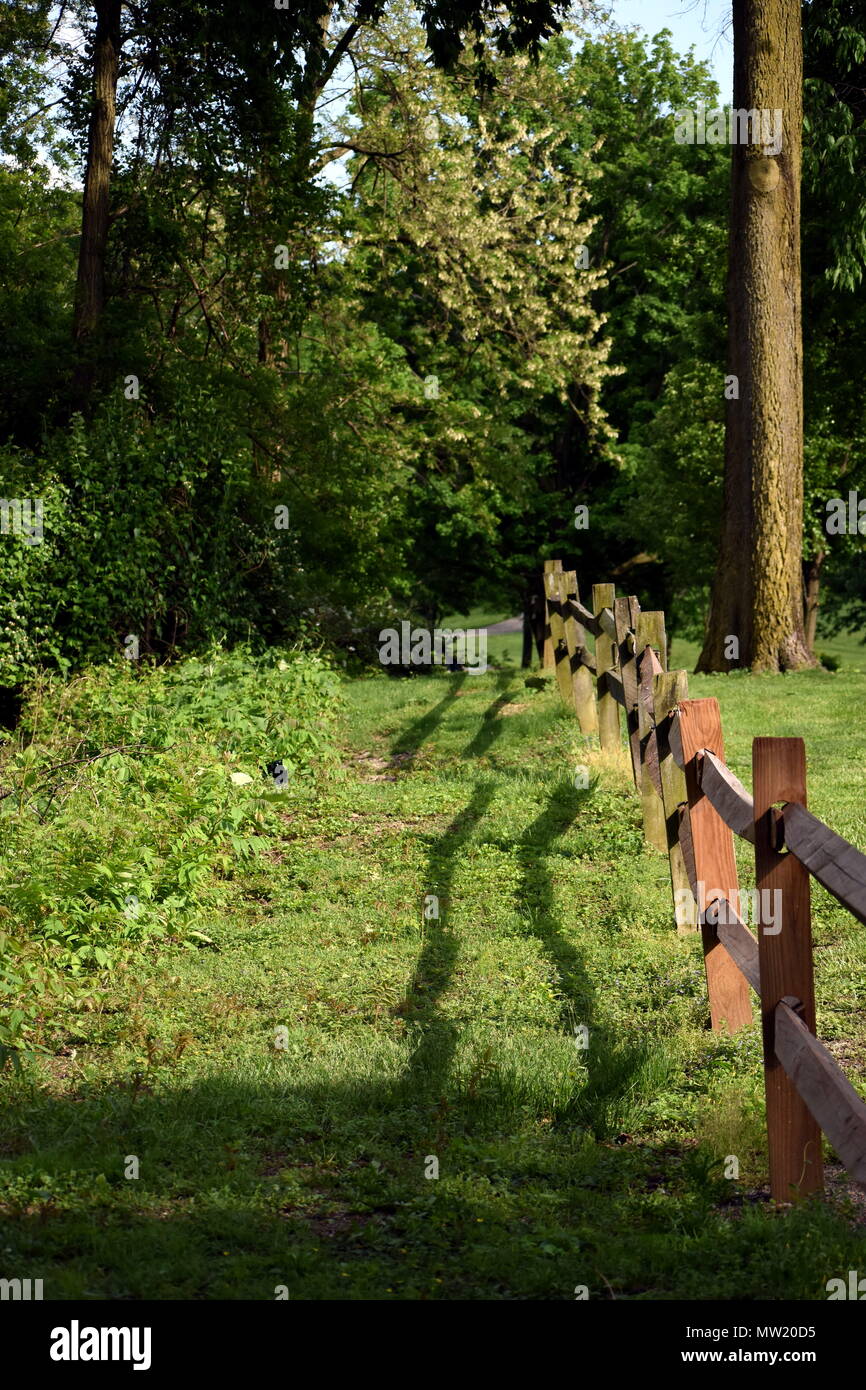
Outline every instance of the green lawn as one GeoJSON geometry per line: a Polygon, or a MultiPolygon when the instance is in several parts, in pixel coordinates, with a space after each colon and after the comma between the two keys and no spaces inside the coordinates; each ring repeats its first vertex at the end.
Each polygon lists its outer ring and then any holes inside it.
{"type": "MultiPolygon", "coordinates": [[[[153,944],[45,1029],[52,1055],[5,1076],[0,1134],[3,1277],[43,1277],[46,1299],[271,1299],[282,1285],[293,1299],[573,1299],[580,1284],[595,1298],[824,1299],[826,1280],[866,1266],[862,1212],[831,1156],[829,1197],[784,1212],[768,1207],[759,1029],[728,1038],[709,1033],[699,939],[675,935],[666,859],[643,844],[638,802],[626,772],[583,741],[552,690],[534,691],[513,666],[478,675],[359,679],[346,687],[344,774],[310,791],[286,791],[280,840],[253,867],[235,875],[207,930],[214,947],[153,944]],[[581,762],[593,769],[589,791],[575,791],[572,770],[581,762]],[[740,1181],[722,1177],[725,1156],[738,1157],[740,1181]],[[423,916],[429,894],[439,898],[439,918],[423,916]],[[589,1027],[589,1050],[575,1046],[578,1025],[589,1027]]],[[[841,833],[866,848],[866,675],[840,670],[785,677],[690,677],[690,694],[719,696],[729,764],[749,785],[752,735],[806,735],[811,808],[841,833]]],[[[866,1096],[866,931],[816,887],[814,894],[818,1030],[866,1096]]]]}

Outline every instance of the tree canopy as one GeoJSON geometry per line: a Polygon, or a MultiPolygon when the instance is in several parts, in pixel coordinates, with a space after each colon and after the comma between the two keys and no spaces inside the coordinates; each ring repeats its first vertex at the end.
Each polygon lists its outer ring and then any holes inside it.
{"type": "MultiPolygon", "coordinates": [[[[218,638],[317,637],[359,655],[385,616],[409,610],[433,616],[487,602],[516,612],[527,603],[542,557],[560,550],[594,572],[640,574],[640,590],[692,638],[703,634],[722,498],[728,149],[674,140],[675,111],[719,100],[706,66],[676,53],[667,32],[651,38],[564,5],[322,4],[278,6],[25,1],[3,8],[0,113],[0,479],[5,498],[42,497],[44,542],[4,545],[0,584],[6,615],[0,669],[11,686],[42,663],[74,664],[119,650],[129,632],[156,658],[218,638]],[[93,98],[100,81],[117,106],[111,122],[93,98]]],[[[866,30],[844,0],[813,0],[805,6],[804,284],[805,434],[804,560],[821,580],[824,623],[861,623],[865,608],[859,535],[827,535],[826,499],[862,484],[863,401],[849,370],[863,314],[862,67],[866,30]]]]}

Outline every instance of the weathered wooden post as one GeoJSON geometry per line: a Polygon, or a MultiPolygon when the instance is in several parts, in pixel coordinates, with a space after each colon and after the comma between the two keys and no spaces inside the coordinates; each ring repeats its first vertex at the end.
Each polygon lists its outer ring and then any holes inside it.
{"type": "Polygon", "coordinates": [[[641,781],[641,766],[638,697],[638,682],[636,656],[635,631],[640,610],[639,602],[635,596],[615,598],[614,615],[619,666],[621,675],[626,729],[635,787],[640,791],[641,781]]]}
{"type": "Polygon", "coordinates": [[[745,977],[718,938],[712,906],[719,898],[735,905],[739,900],[739,887],[732,833],[701,789],[698,774],[698,761],[704,748],[724,760],[724,750],[718,701],[713,698],[680,701],[677,718],[677,732],[681,746],[688,801],[688,812],[682,827],[688,843],[683,855],[688,869],[691,865],[695,880],[692,889],[697,902],[702,934],[711,1022],[713,1030],[732,1033],[752,1022],[749,988],[745,977]]]}
{"type": "Polygon", "coordinates": [[[809,871],[793,854],[780,852],[775,804],[791,802],[806,806],[805,744],[798,738],[757,738],[753,740],[753,780],[758,933],[767,1122],[772,1199],[783,1203],[823,1188],[823,1170],[820,1128],[776,1055],[775,1036],[785,1004],[798,1015],[814,1035],[815,1021],[809,871]]]}
{"type": "Polygon", "coordinates": [[[545,574],[547,612],[554,657],[555,673],[560,694],[567,707],[574,710],[574,697],[570,655],[567,643],[563,609],[565,601],[565,579],[562,570],[551,570],[545,574]]]}
{"type": "Polygon", "coordinates": [[[556,559],[544,561],[544,598],[545,606],[544,610],[545,620],[542,660],[542,669],[549,670],[554,670],[555,666],[554,650],[551,630],[550,615],[548,604],[548,594],[547,575],[552,572],[559,572],[563,569],[561,560],[556,559]]]}
{"type": "MultiPolygon", "coordinates": [[[[599,737],[601,748],[608,751],[620,750],[621,744],[618,705],[607,678],[608,672],[615,672],[617,664],[616,642],[609,633],[602,631],[596,637],[596,683],[599,737]]],[[[612,583],[592,585],[592,602],[594,615],[599,618],[605,609],[613,610],[615,595],[615,587],[612,583]]]]}
{"type": "Polygon", "coordinates": [[[665,670],[666,648],[664,613],[660,611],[649,611],[638,614],[635,638],[638,685],[638,723],[641,759],[641,778],[640,785],[645,835],[648,842],[663,853],[668,853],[668,843],[660,777],[654,711],[653,680],[655,675],[665,670]]]}
{"type": "Polygon", "coordinates": [[[659,772],[676,924],[678,934],[688,934],[696,930],[698,924],[697,909],[679,838],[680,819],[683,807],[687,802],[685,774],[675,761],[669,740],[672,713],[688,694],[687,673],[683,670],[656,674],[653,679],[653,692],[659,772]]]}
{"type": "Polygon", "coordinates": [[[562,591],[564,606],[563,614],[566,640],[571,667],[573,688],[573,700],[581,731],[585,735],[598,734],[598,721],[592,676],[581,658],[586,651],[586,639],[584,629],[573,612],[569,612],[569,601],[579,602],[579,593],[576,572],[564,572],[562,591]]]}

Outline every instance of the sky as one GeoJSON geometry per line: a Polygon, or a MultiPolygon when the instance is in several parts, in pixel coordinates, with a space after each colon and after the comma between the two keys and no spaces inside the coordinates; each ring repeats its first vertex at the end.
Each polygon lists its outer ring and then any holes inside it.
{"type": "Polygon", "coordinates": [[[665,27],[672,31],[674,49],[683,54],[693,45],[697,59],[708,61],[719,87],[722,104],[730,101],[732,96],[732,47],[730,35],[731,0],[610,0],[614,20],[623,25],[638,25],[651,36],[665,27]]]}

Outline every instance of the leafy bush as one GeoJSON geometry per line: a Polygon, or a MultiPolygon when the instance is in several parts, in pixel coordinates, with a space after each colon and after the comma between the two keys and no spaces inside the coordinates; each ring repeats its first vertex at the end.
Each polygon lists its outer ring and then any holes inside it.
{"type": "Polygon", "coordinates": [[[0,755],[0,811],[6,848],[0,870],[0,996],[6,1013],[0,1023],[0,1047],[21,1047],[36,1033],[44,991],[65,988],[115,966],[124,953],[158,936],[207,942],[208,911],[220,901],[221,883],[241,864],[267,849],[280,810],[295,797],[307,797],[334,765],[333,725],[337,713],[339,677],[320,656],[290,651],[255,659],[247,651],[214,651],[204,660],[190,659],[173,667],[139,668],[124,660],[88,670],[72,682],[45,675],[29,694],[19,730],[0,755]]]}
{"type": "Polygon", "coordinates": [[[173,417],[153,423],[137,402],[109,402],[87,426],[79,415],[68,428],[49,435],[36,458],[7,448],[0,455],[0,493],[5,497],[44,497],[44,537],[39,545],[5,535],[0,585],[4,611],[12,613],[14,628],[0,633],[0,675],[6,683],[30,678],[40,666],[54,665],[62,669],[107,659],[122,648],[126,634],[137,635],[142,650],[170,654],[218,640],[242,641],[254,626],[257,607],[246,576],[269,560],[279,568],[287,554],[253,484],[249,444],[208,401],[191,388],[182,392],[173,417]]]}

